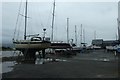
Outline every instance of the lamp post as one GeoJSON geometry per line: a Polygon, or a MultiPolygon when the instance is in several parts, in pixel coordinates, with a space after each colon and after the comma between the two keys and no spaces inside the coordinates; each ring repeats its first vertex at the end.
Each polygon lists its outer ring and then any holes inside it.
{"type": "Polygon", "coordinates": [[[44,42],[45,36],[46,31],[45,33],[46,29],[44,27],[43,32],[44,30],[43,40],[44,42]]]}

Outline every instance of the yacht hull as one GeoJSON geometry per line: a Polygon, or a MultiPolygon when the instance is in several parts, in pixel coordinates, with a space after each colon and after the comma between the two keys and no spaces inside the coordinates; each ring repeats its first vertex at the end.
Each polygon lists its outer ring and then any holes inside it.
{"type": "Polygon", "coordinates": [[[40,50],[48,48],[51,44],[50,42],[14,42],[14,46],[16,50],[30,49],[33,49],[40,50]]]}

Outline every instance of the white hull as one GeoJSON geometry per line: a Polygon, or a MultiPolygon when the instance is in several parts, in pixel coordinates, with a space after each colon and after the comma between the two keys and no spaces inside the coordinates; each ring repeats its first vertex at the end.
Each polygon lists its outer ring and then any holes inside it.
{"type": "Polygon", "coordinates": [[[15,44],[15,48],[26,48],[35,49],[35,48],[39,49],[43,48],[47,48],[51,45],[47,43],[43,44],[15,44]]]}
{"type": "Polygon", "coordinates": [[[44,49],[48,48],[51,44],[50,42],[36,42],[30,41],[32,42],[25,42],[27,43],[22,42],[18,43],[14,43],[15,48],[19,50],[20,49],[44,49]]]}

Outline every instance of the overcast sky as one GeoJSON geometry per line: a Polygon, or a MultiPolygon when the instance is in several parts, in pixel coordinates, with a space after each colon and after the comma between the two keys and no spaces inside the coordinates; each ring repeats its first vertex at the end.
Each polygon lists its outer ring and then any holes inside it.
{"type": "MultiPolygon", "coordinates": [[[[77,37],[78,45],[80,42],[80,27],[81,23],[83,25],[83,29],[85,29],[85,40],[89,45],[94,37],[94,31],[96,31],[96,38],[98,39],[111,40],[115,40],[116,38],[117,30],[118,24],[117,26],[118,10],[118,3],[116,2],[58,2],[56,1],[55,19],[54,32],[54,40],[59,40],[66,41],[66,20],[68,16],[69,20],[69,37],[75,39],[75,25],[77,25],[77,37]]],[[[53,3],[51,2],[29,2],[28,5],[28,16],[31,18],[28,18],[27,30],[27,34],[34,34],[39,33],[41,37],[43,34],[43,33],[42,29],[44,28],[48,29],[47,30],[46,36],[51,36],[51,27],[52,11],[53,3]]],[[[2,5],[2,40],[5,41],[9,42],[12,40],[16,22],[17,17],[19,8],[20,2],[4,2],[2,5]]],[[[24,38],[23,37],[24,29],[24,16],[23,18],[20,14],[19,16],[19,20],[17,25],[17,29],[19,28],[19,37],[18,34],[18,33],[16,33],[18,37],[20,39],[24,38]]],[[[25,4],[23,3],[22,3],[20,11],[21,12],[19,13],[24,15],[25,4]]]]}

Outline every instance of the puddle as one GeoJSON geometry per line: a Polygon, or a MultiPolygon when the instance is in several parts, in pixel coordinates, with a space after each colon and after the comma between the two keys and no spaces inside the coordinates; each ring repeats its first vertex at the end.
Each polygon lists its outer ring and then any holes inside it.
{"type": "Polygon", "coordinates": [[[94,60],[106,62],[110,61],[110,59],[105,59],[107,58],[103,59],[94,59],[94,60]]]}
{"type": "Polygon", "coordinates": [[[108,59],[104,59],[102,60],[106,62],[107,61],[111,61],[108,59]]]}
{"type": "Polygon", "coordinates": [[[9,57],[13,56],[17,56],[21,53],[18,51],[2,51],[2,57],[9,57]]]}
{"type": "Polygon", "coordinates": [[[2,65],[2,73],[4,73],[9,72],[13,70],[13,66],[15,65],[15,61],[9,61],[7,62],[3,62],[2,65]]]}
{"type": "Polygon", "coordinates": [[[53,58],[41,59],[37,58],[35,62],[35,64],[43,64],[47,62],[63,62],[68,60],[60,59],[51,59],[53,58]]]}
{"type": "Polygon", "coordinates": [[[96,75],[97,78],[102,78],[104,76],[102,75],[96,75]]]}

